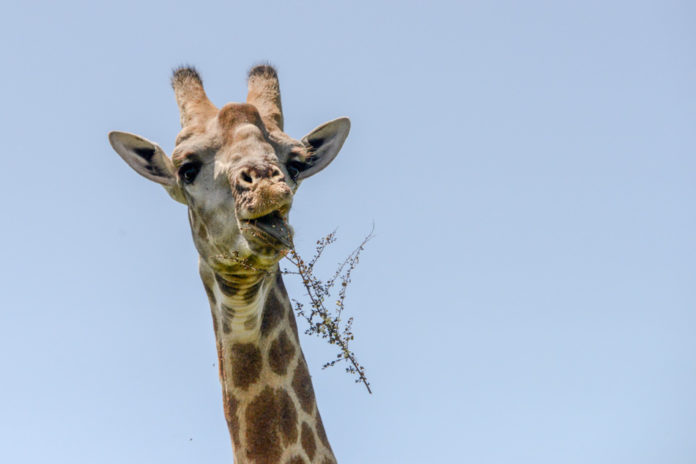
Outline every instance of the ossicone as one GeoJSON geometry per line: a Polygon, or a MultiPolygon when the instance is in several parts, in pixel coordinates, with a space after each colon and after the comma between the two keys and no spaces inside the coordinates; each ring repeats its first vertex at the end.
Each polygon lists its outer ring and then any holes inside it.
{"type": "Polygon", "coordinates": [[[252,67],[248,74],[248,88],[247,103],[254,105],[259,112],[265,124],[269,131],[279,130],[282,131],[284,123],[283,118],[280,90],[278,76],[276,70],[269,64],[263,64],[252,67]]]}
{"type": "Polygon", "coordinates": [[[217,109],[209,100],[204,90],[202,80],[199,74],[195,68],[191,66],[182,66],[175,69],[172,74],[171,83],[180,112],[180,119],[182,127],[200,123],[215,115],[217,109]]]}

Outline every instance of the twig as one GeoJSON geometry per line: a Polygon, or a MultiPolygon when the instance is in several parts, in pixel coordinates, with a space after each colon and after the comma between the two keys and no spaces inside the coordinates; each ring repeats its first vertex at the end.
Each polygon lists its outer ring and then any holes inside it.
{"type": "Polygon", "coordinates": [[[310,327],[304,332],[309,335],[318,335],[324,338],[328,338],[329,343],[338,346],[339,352],[335,359],[324,364],[323,368],[330,367],[341,361],[345,361],[349,364],[345,371],[356,376],[356,383],[362,382],[370,394],[372,393],[364,368],[358,361],[354,352],[350,349],[349,342],[355,339],[352,330],[353,317],[349,318],[341,328],[341,316],[344,309],[344,302],[348,285],[351,281],[351,274],[358,262],[360,254],[369,240],[373,238],[374,223],[372,229],[359,246],[343,261],[330,279],[324,282],[317,278],[313,273],[314,267],[326,247],[335,241],[335,231],[317,241],[315,254],[309,262],[305,262],[294,248],[284,257],[295,266],[297,271],[282,270],[287,274],[299,274],[310,301],[311,310],[308,315],[304,309],[304,305],[297,300],[293,300],[297,314],[305,319],[310,327]],[[330,296],[331,289],[339,279],[341,284],[333,315],[325,306],[325,302],[330,296]]]}
{"type": "MultiPolygon", "coordinates": [[[[299,275],[310,299],[311,310],[308,315],[304,310],[304,305],[297,300],[293,299],[296,313],[307,321],[308,329],[304,332],[309,335],[317,335],[328,340],[330,344],[337,345],[340,350],[335,359],[325,363],[323,369],[336,365],[339,361],[345,361],[349,364],[345,371],[356,376],[356,383],[362,382],[370,394],[372,393],[364,368],[358,361],[355,354],[349,347],[349,342],[355,339],[352,330],[353,317],[349,317],[342,328],[341,325],[347,288],[351,280],[351,273],[359,262],[359,257],[368,241],[373,238],[374,223],[372,229],[357,248],[353,250],[339,266],[330,279],[324,282],[316,277],[313,272],[316,264],[326,247],[336,241],[335,230],[316,242],[315,254],[309,262],[305,262],[293,247],[284,257],[295,266],[297,270],[282,269],[282,274],[299,275]],[[331,295],[331,290],[339,279],[341,284],[333,315],[326,307],[325,302],[331,295]]],[[[228,255],[218,255],[217,258],[234,261],[246,270],[269,274],[266,270],[258,269],[249,264],[248,259],[240,258],[238,251],[228,255]]]]}

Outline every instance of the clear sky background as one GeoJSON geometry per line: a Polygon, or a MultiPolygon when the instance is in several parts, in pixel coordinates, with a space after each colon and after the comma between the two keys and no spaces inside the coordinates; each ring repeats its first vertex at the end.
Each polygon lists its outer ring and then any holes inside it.
{"type": "Polygon", "coordinates": [[[197,65],[213,103],[244,100],[248,67],[268,59],[279,69],[288,134],[299,138],[320,123],[347,114],[353,121],[351,136],[333,165],[301,185],[292,214],[299,250],[309,254],[316,239],[338,227],[339,241],[324,260],[327,273],[376,225],[376,238],[368,245],[349,291],[346,310],[356,317],[354,347],[375,389],[372,396],[339,369],[319,369],[334,353],[322,340],[302,339],[329,436],[340,463],[658,463],[696,463],[696,181],[696,6],[687,1],[469,2],[74,2],[5,1],[0,18],[2,181],[0,356],[0,462],[14,463],[231,463],[231,446],[222,411],[212,325],[183,205],[171,201],[163,190],[134,173],[110,148],[106,135],[111,129],[136,132],[172,151],[179,116],[168,80],[171,68],[184,63],[197,65]]]}

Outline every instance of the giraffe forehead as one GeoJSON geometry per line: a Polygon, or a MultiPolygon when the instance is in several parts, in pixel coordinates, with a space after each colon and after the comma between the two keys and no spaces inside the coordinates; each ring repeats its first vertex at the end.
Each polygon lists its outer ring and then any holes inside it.
{"type": "Polygon", "coordinates": [[[241,157],[248,160],[254,160],[261,162],[275,161],[276,150],[259,127],[255,125],[247,123],[243,123],[235,126],[234,128],[226,139],[226,143],[221,153],[225,157],[230,154],[234,158],[241,157]]]}
{"type": "Polygon", "coordinates": [[[224,164],[226,168],[241,161],[249,161],[263,165],[270,163],[283,162],[289,155],[304,158],[310,155],[303,143],[278,130],[268,131],[256,107],[246,103],[229,103],[220,109],[216,116],[200,124],[184,127],[176,139],[176,145],[172,158],[176,168],[190,158],[197,158],[210,161],[214,158],[224,164]]]}
{"type": "Polygon", "coordinates": [[[234,164],[240,161],[249,161],[263,165],[276,162],[276,149],[257,110],[253,105],[234,103],[230,103],[221,109],[217,118],[217,127],[219,138],[224,143],[219,153],[224,162],[234,164]]]}
{"type": "Polygon", "coordinates": [[[229,103],[221,108],[215,116],[199,123],[183,127],[177,137],[175,150],[172,157],[176,166],[194,154],[206,158],[221,152],[242,151],[246,154],[258,153],[260,148],[264,152],[273,151],[267,131],[259,113],[255,106],[244,103],[229,103]]]}
{"type": "Polygon", "coordinates": [[[220,109],[216,118],[217,122],[217,127],[225,141],[233,141],[241,137],[248,137],[252,132],[258,137],[263,139],[267,139],[267,131],[262,119],[256,107],[250,104],[244,103],[229,103],[220,109]],[[246,130],[239,130],[246,127],[246,130]],[[253,132],[250,128],[256,129],[253,132]]]}
{"type": "Polygon", "coordinates": [[[304,144],[290,136],[281,130],[273,129],[269,131],[255,106],[247,103],[229,103],[219,110],[217,118],[217,129],[222,140],[227,147],[233,147],[238,151],[242,149],[248,157],[258,153],[263,154],[278,154],[291,152],[300,157],[307,157],[309,154],[304,144]]]}

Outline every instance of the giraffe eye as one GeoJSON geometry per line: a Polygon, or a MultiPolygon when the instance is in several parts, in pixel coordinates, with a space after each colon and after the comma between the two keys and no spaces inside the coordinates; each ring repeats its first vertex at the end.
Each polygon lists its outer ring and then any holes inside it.
{"type": "Polygon", "coordinates": [[[291,161],[289,162],[288,162],[286,167],[288,172],[290,176],[293,180],[297,180],[298,177],[301,171],[307,167],[302,162],[296,161],[291,161]]]}
{"type": "Polygon", "coordinates": [[[185,184],[189,184],[193,183],[199,172],[202,164],[196,163],[188,163],[184,165],[179,169],[179,175],[185,184]]]}

